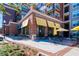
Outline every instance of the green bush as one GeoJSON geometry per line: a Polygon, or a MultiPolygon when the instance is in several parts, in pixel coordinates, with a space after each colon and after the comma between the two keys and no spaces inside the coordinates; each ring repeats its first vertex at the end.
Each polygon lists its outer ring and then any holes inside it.
{"type": "Polygon", "coordinates": [[[27,55],[31,56],[38,54],[37,53],[37,51],[33,49],[27,47],[25,48],[20,48],[20,46],[19,45],[15,45],[5,44],[4,45],[1,49],[0,47],[0,56],[29,56],[27,55]],[[30,55],[28,54],[30,53],[30,55]],[[30,52],[31,51],[31,54],[30,52]]]}

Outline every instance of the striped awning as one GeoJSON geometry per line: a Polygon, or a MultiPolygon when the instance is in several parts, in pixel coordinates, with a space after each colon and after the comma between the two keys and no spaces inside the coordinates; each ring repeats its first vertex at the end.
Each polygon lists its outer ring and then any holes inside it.
{"type": "Polygon", "coordinates": [[[22,28],[28,25],[28,23],[29,19],[27,19],[23,21],[21,27],[22,28]]]}
{"type": "Polygon", "coordinates": [[[46,21],[48,22],[48,26],[50,27],[54,27],[54,22],[50,21],[46,21]]]}
{"type": "Polygon", "coordinates": [[[43,26],[47,26],[46,21],[47,20],[37,17],[36,16],[36,21],[37,25],[43,26]]]}

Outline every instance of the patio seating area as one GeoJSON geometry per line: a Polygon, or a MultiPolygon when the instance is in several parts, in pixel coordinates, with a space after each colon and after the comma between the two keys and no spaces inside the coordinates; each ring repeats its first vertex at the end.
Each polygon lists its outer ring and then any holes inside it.
{"type": "MultiPolygon", "coordinates": [[[[46,42],[56,44],[63,45],[72,46],[76,45],[77,41],[75,39],[77,38],[68,38],[56,37],[38,37],[33,41],[38,42],[46,42]]],[[[23,36],[20,35],[16,36],[7,36],[13,39],[14,40],[25,40],[23,41],[28,40],[29,40],[31,39],[27,36],[23,36]]]]}
{"type": "Polygon", "coordinates": [[[77,41],[75,39],[77,38],[65,38],[53,37],[37,37],[37,39],[33,41],[40,42],[48,42],[56,44],[64,45],[68,45],[71,46],[76,45],[77,41]]]}

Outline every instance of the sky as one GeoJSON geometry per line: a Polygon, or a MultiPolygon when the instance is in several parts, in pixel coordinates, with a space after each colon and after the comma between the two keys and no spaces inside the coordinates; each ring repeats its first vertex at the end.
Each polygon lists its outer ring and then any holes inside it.
{"type": "Polygon", "coordinates": [[[2,22],[3,16],[2,18],[2,13],[0,13],[0,29],[2,26],[2,22]]]}

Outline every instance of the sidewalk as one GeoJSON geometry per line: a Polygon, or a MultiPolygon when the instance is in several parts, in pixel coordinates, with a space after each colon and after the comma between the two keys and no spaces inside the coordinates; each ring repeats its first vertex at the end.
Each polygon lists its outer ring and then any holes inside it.
{"type": "Polygon", "coordinates": [[[47,42],[38,42],[31,40],[13,40],[12,38],[6,37],[6,40],[17,43],[22,44],[27,46],[28,44],[29,47],[33,47],[39,50],[40,51],[45,53],[50,56],[62,56],[71,50],[73,47],[71,47],[63,45],[56,44],[47,42]]]}
{"type": "MultiPolygon", "coordinates": [[[[21,44],[31,47],[35,48],[44,53],[50,56],[79,56],[79,51],[78,53],[79,49],[79,48],[75,47],[72,47],[64,45],[56,44],[48,42],[41,41],[39,42],[34,41],[29,39],[21,40],[15,40],[9,37],[5,37],[6,39],[6,40],[20,44],[21,44]]],[[[2,36],[1,34],[0,36],[2,36]]]]}
{"type": "Polygon", "coordinates": [[[74,48],[65,54],[64,56],[79,56],[79,48],[75,47],[74,48]]]}

